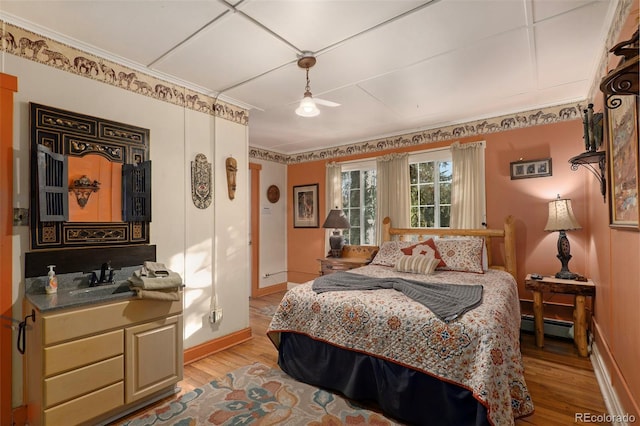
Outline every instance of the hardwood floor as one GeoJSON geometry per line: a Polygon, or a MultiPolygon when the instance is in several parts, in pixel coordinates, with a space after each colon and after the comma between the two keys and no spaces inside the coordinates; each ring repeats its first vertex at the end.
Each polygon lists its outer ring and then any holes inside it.
{"type": "MultiPolygon", "coordinates": [[[[533,334],[522,333],[521,348],[525,370],[525,378],[535,406],[535,411],[533,415],[516,421],[516,425],[564,426],[583,423],[576,420],[576,413],[587,413],[591,416],[606,414],[605,404],[596,380],[590,360],[579,356],[577,350],[571,341],[546,337],[544,349],[536,348],[533,334]]],[[[277,352],[270,340],[266,336],[266,331],[271,319],[270,312],[278,303],[284,294],[282,292],[250,300],[250,320],[253,336],[251,340],[192,363],[184,367],[184,379],[180,384],[183,393],[208,382],[238,368],[257,361],[277,368],[277,352]]],[[[172,397],[156,403],[156,407],[176,398],[172,397]]],[[[135,413],[121,420],[112,425],[120,424],[125,420],[135,417],[135,413]]],[[[595,425],[609,423],[589,423],[595,425]]]]}

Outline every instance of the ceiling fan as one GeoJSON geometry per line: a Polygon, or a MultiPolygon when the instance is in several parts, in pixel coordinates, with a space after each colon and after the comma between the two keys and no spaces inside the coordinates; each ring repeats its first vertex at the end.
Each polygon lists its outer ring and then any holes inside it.
{"type": "Polygon", "coordinates": [[[334,102],[312,97],[310,90],[309,69],[315,65],[316,59],[311,52],[304,52],[297,62],[298,66],[306,70],[306,83],[304,96],[300,102],[299,106],[295,111],[297,115],[304,117],[313,117],[319,115],[320,111],[317,106],[317,104],[330,107],[336,107],[341,105],[338,103],[334,102]]]}

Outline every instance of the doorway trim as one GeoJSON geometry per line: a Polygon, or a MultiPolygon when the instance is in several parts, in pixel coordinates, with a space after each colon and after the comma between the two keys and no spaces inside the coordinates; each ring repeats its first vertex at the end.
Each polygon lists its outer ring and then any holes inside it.
{"type": "Polygon", "coordinates": [[[250,246],[251,244],[251,298],[259,297],[259,274],[260,228],[260,222],[259,218],[260,208],[260,173],[263,165],[249,162],[249,166],[251,178],[251,208],[250,215],[251,237],[250,246]]]}

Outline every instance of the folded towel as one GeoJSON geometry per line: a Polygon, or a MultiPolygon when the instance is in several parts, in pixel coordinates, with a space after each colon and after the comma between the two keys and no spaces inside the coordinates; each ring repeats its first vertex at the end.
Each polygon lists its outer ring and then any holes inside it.
{"type": "Polygon", "coordinates": [[[166,277],[150,277],[142,275],[142,270],[136,270],[128,280],[132,286],[138,287],[144,289],[151,290],[175,288],[182,286],[182,280],[179,274],[172,271],[170,271],[166,277]]]}
{"type": "Polygon", "coordinates": [[[137,297],[140,299],[166,300],[167,301],[180,301],[180,295],[178,290],[147,290],[132,286],[130,287],[137,293],[137,297]]]}
{"type": "Polygon", "coordinates": [[[142,274],[151,277],[155,277],[168,276],[171,271],[162,263],[157,262],[145,261],[142,270],[143,270],[142,274]]]}

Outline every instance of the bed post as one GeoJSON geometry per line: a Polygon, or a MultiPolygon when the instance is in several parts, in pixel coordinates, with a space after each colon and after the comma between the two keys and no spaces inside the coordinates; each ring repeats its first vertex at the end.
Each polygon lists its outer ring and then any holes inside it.
{"type": "Polygon", "coordinates": [[[515,231],[515,222],[514,217],[510,215],[505,219],[504,226],[504,233],[505,256],[505,268],[514,278],[517,282],[516,248],[515,231]]]}
{"type": "Polygon", "coordinates": [[[391,220],[389,217],[385,217],[382,223],[382,229],[383,233],[382,238],[382,242],[390,241],[391,239],[390,231],[391,225],[391,220]]]}

